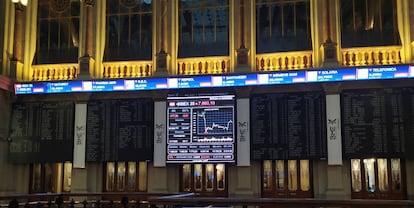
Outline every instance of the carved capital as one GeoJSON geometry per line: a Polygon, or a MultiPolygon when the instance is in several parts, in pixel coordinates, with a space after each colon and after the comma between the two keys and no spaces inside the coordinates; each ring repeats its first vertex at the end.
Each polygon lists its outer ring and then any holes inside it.
{"type": "Polygon", "coordinates": [[[26,6],[21,3],[15,3],[15,8],[16,12],[23,12],[24,11],[26,6]]]}

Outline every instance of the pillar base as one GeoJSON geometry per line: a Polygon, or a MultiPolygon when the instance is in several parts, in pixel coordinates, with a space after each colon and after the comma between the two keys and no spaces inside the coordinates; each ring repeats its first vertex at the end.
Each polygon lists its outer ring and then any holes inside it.
{"type": "Polygon", "coordinates": [[[408,184],[414,184],[414,175],[412,174],[411,174],[414,170],[414,161],[412,160],[406,160],[405,164],[406,168],[405,173],[406,171],[406,183],[405,183],[407,186],[407,199],[412,200],[414,200],[414,186],[408,184]]]}
{"type": "Polygon", "coordinates": [[[168,77],[169,75],[168,71],[165,69],[161,69],[159,68],[155,71],[154,76],[155,77],[168,77]]]}
{"type": "Polygon", "coordinates": [[[343,166],[339,165],[328,165],[327,168],[327,187],[325,197],[327,199],[348,199],[350,198],[349,194],[346,193],[343,182],[343,177],[342,170],[343,166]]]}
{"type": "Polygon", "coordinates": [[[157,60],[156,70],[154,74],[154,76],[159,77],[167,77],[169,74],[167,68],[167,58],[168,54],[163,50],[160,51],[160,52],[156,54],[156,62],[157,60]]]}
{"type": "Polygon", "coordinates": [[[340,65],[337,59],[337,44],[328,40],[323,44],[324,54],[324,60],[322,64],[323,67],[326,68],[335,68],[340,67],[340,65]]]}
{"type": "Polygon", "coordinates": [[[329,189],[326,191],[326,195],[325,197],[326,199],[339,200],[343,200],[350,199],[350,196],[346,194],[346,192],[342,189],[329,189]]]}
{"type": "Polygon", "coordinates": [[[91,79],[91,72],[94,68],[95,61],[92,57],[88,56],[84,56],[79,58],[79,71],[77,77],[78,80],[86,80],[91,79]]]}
{"type": "Polygon", "coordinates": [[[88,182],[87,173],[88,173],[87,169],[72,168],[72,181],[71,192],[76,193],[87,193],[88,191],[88,182]]]}
{"type": "MultiPolygon", "coordinates": [[[[234,191],[234,195],[237,196],[250,196],[254,195],[253,187],[252,174],[252,170],[250,166],[239,166],[237,167],[236,168],[237,172],[232,172],[237,175],[231,176],[233,175],[229,174],[230,177],[236,179],[235,183],[234,184],[236,185],[236,189],[234,191]]],[[[229,184],[234,182],[229,182],[229,184]]],[[[233,179],[228,179],[231,180],[233,179]]]]}
{"type": "Polygon", "coordinates": [[[339,68],[340,66],[340,64],[336,61],[325,61],[322,63],[322,67],[325,68],[339,68]]]}
{"type": "Polygon", "coordinates": [[[154,167],[148,166],[148,176],[152,176],[148,178],[148,192],[161,193],[177,192],[180,190],[174,190],[170,191],[168,187],[169,187],[169,183],[172,183],[170,187],[178,187],[179,183],[176,181],[172,180],[168,180],[169,177],[172,178],[175,176],[169,176],[168,171],[166,167],[154,167]]]}
{"type": "Polygon", "coordinates": [[[242,47],[236,50],[237,56],[237,65],[235,69],[235,72],[238,73],[247,73],[251,72],[251,69],[248,64],[248,57],[249,49],[242,46],[242,47]]]}

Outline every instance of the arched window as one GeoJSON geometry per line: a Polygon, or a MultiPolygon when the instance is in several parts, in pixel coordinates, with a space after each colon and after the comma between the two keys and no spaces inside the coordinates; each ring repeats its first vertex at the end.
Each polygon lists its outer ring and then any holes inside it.
{"type": "Polygon", "coordinates": [[[104,61],[117,61],[140,60],[152,60],[152,0],[138,0],[134,1],[128,0],[107,0],[106,11],[106,44],[104,57],[104,61]]]}
{"type": "Polygon", "coordinates": [[[229,53],[229,0],[179,0],[179,38],[178,57],[182,58],[185,57],[222,56],[227,56],[229,53]]]}
{"type": "Polygon", "coordinates": [[[310,50],[312,47],[311,43],[310,10],[310,4],[308,0],[256,0],[256,37],[257,53],[267,53],[287,51],[295,51],[310,50]]]}
{"type": "Polygon", "coordinates": [[[72,0],[51,1],[47,0],[39,0],[38,5],[37,49],[34,64],[68,63],[78,63],[79,32],[80,8],[80,2],[72,0]]]}
{"type": "Polygon", "coordinates": [[[400,40],[397,23],[396,4],[396,0],[341,0],[341,22],[342,44],[343,48],[355,47],[372,46],[401,45],[400,40]]]}

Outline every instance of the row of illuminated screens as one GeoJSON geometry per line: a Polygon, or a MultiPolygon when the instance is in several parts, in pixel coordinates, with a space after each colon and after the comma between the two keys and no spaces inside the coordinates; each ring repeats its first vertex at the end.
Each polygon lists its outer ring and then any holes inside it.
{"type": "Polygon", "coordinates": [[[383,66],[335,69],[307,70],[279,72],[267,72],[240,74],[209,75],[174,77],[152,78],[121,79],[111,80],[85,80],[46,82],[41,82],[19,83],[14,84],[15,94],[36,94],[59,93],[88,92],[136,91],[145,90],[179,89],[198,88],[227,87],[252,86],[303,83],[326,82],[362,80],[391,79],[395,79],[414,78],[414,66],[406,65],[395,65],[393,66],[383,66]]]}

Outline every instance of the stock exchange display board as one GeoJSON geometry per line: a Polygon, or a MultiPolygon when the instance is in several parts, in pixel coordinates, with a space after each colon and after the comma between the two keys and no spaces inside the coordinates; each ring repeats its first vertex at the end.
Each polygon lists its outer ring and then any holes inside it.
{"type": "Polygon", "coordinates": [[[231,163],[235,162],[235,95],[194,95],[192,96],[169,96],[167,99],[167,153],[166,163],[197,163],[222,162],[231,163]]]}
{"type": "Polygon", "coordinates": [[[70,102],[29,102],[25,103],[14,103],[12,109],[12,117],[10,127],[9,161],[13,163],[29,163],[52,162],[58,162],[71,161],[73,157],[73,145],[74,123],[74,103],[70,102]]]}
{"type": "Polygon", "coordinates": [[[408,157],[413,158],[414,153],[407,151],[410,147],[414,147],[413,143],[414,133],[414,88],[390,88],[388,89],[376,89],[348,90],[341,93],[342,118],[343,152],[344,158],[350,159],[355,158],[380,157],[408,157]]]}
{"type": "Polygon", "coordinates": [[[326,125],[325,94],[322,92],[308,92],[304,93],[293,93],[265,94],[255,95],[251,97],[250,113],[251,117],[251,156],[252,160],[296,159],[318,159],[327,157],[326,144],[326,125]]]}
{"type": "Polygon", "coordinates": [[[90,101],[88,104],[87,117],[87,128],[86,161],[91,162],[118,161],[129,161],[152,160],[153,156],[153,126],[154,118],[153,101],[150,99],[141,99],[126,99],[90,101]]]}

